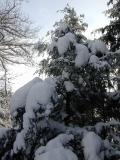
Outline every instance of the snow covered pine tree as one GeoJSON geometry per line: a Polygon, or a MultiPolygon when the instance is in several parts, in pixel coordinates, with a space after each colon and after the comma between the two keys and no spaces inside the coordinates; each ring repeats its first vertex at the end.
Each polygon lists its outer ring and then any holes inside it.
{"type": "Polygon", "coordinates": [[[44,65],[45,72],[53,78],[44,79],[44,81],[39,78],[34,79],[15,92],[11,100],[11,113],[13,125],[11,129],[0,128],[0,156],[1,160],[69,160],[116,160],[120,158],[120,122],[114,119],[118,117],[111,116],[108,111],[109,103],[108,104],[110,94],[109,90],[111,81],[110,72],[114,62],[110,60],[115,53],[109,51],[101,40],[90,41],[83,39],[81,33],[76,31],[66,21],[62,21],[57,24],[55,31],[52,35],[52,41],[48,49],[49,58],[46,60],[46,68],[44,65]]]}
{"type": "Polygon", "coordinates": [[[102,34],[101,38],[109,47],[110,51],[111,51],[115,53],[110,55],[112,56],[108,58],[111,59],[112,63],[111,77],[112,81],[111,85],[114,90],[116,90],[116,92],[112,93],[110,97],[109,98],[110,107],[108,107],[113,109],[108,109],[113,112],[109,112],[110,115],[114,114],[114,117],[116,113],[116,118],[120,119],[119,118],[120,116],[119,111],[120,101],[119,103],[120,95],[120,13],[119,15],[120,7],[120,1],[118,0],[109,0],[108,2],[108,6],[110,6],[108,10],[106,10],[106,14],[110,20],[109,24],[102,28],[98,29],[102,34]]]}

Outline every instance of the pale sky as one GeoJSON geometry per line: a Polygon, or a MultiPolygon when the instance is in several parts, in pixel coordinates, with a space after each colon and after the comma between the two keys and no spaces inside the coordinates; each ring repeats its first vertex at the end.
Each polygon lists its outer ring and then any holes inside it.
{"type": "MultiPolygon", "coordinates": [[[[59,13],[57,13],[58,10],[63,9],[66,5],[68,3],[73,7],[74,7],[77,13],[80,14],[84,14],[85,16],[85,22],[88,23],[88,28],[86,32],[85,33],[86,37],[89,38],[93,39],[94,37],[90,33],[97,28],[101,27],[107,24],[108,24],[108,20],[105,16],[103,12],[104,11],[107,9],[107,0],[26,0],[29,2],[24,2],[23,5],[23,11],[30,19],[35,25],[35,26],[39,26],[41,29],[39,34],[39,38],[43,38],[46,33],[46,32],[50,30],[55,22],[61,18],[62,18],[63,14],[59,13]]],[[[12,81],[12,87],[13,91],[14,91],[26,83],[34,77],[33,74],[35,72],[35,68],[25,67],[22,65],[18,67],[13,65],[11,73],[12,72],[16,77],[18,74],[18,77],[14,78],[12,81]]]]}

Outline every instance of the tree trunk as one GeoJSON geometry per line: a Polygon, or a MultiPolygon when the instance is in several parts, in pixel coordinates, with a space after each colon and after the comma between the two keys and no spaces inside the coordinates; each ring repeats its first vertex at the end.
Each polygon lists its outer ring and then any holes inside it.
{"type": "Polygon", "coordinates": [[[118,90],[120,90],[120,68],[118,68],[118,90]]]}

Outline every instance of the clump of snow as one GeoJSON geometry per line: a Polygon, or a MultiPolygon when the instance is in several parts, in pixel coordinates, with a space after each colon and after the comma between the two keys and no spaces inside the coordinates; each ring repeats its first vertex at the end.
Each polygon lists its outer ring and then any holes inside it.
{"type": "Polygon", "coordinates": [[[106,46],[103,41],[97,39],[95,40],[91,41],[93,40],[89,41],[88,42],[88,47],[91,51],[93,54],[97,54],[95,53],[100,52],[104,54],[108,51],[108,50],[106,46]]]}
{"type": "Polygon", "coordinates": [[[35,78],[28,83],[26,84],[15,92],[11,99],[10,105],[10,109],[11,115],[15,115],[14,114],[18,108],[22,108],[25,107],[26,103],[26,100],[28,93],[33,85],[37,83],[43,81],[39,78],[37,77],[35,78]]]}
{"type": "Polygon", "coordinates": [[[63,80],[64,78],[67,79],[69,78],[69,73],[63,70],[62,75],[63,80]]]}
{"type": "Polygon", "coordinates": [[[17,153],[18,149],[19,150],[25,149],[25,145],[24,136],[24,131],[20,131],[22,132],[18,133],[16,139],[14,143],[13,148],[14,153],[17,153]]]}
{"type": "Polygon", "coordinates": [[[51,112],[52,108],[55,106],[52,104],[57,102],[57,94],[55,90],[55,84],[54,80],[53,80],[50,78],[46,79],[45,81],[39,82],[33,85],[28,94],[26,102],[26,106],[25,110],[26,112],[23,116],[23,126],[24,130],[28,130],[31,125],[30,123],[30,119],[36,118],[35,117],[35,111],[39,110],[37,109],[41,109],[45,110],[38,116],[42,117],[43,116],[48,117],[51,112]]]}
{"type": "Polygon", "coordinates": [[[120,49],[116,51],[115,52],[115,53],[120,54],[120,49]]]}
{"type": "MultiPolygon", "coordinates": [[[[32,85],[28,92],[25,94],[24,93],[25,103],[25,112],[23,116],[23,130],[18,134],[17,135],[16,139],[14,143],[14,151],[15,153],[19,150],[23,149],[24,151],[25,147],[25,143],[24,138],[30,128],[31,129],[33,128],[31,119],[32,120],[36,118],[35,111],[39,110],[37,109],[41,109],[43,110],[42,113],[38,113],[41,114],[38,116],[43,117],[48,117],[51,112],[51,111],[54,106],[54,105],[57,101],[57,94],[55,88],[56,84],[54,79],[50,78],[48,78],[43,81],[40,81],[40,80],[32,85]]],[[[25,86],[22,88],[23,92],[26,88],[26,86],[25,86]]]]}
{"type": "Polygon", "coordinates": [[[75,38],[74,34],[69,32],[70,33],[68,33],[64,36],[59,38],[57,43],[58,51],[60,55],[64,54],[68,49],[70,45],[70,42],[74,43],[75,42],[75,38]]]}
{"type": "Polygon", "coordinates": [[[52,106],[51,102],[52,103],[51,99],[52,100],[56,102],[57,100],[57,95],[55,91],[55,87],[49,80],[47,80],[45,81],[36,83],[31,89],[28,94],[26,102],[26,112],[29,113],[33,113],[33,109],[34,111],[41,107],[43,108],[41,109],[48,109],[49,111],[50,107],[50,106],[52,106]],[[49,83],[47,82],[49,81],[49,83]]]}
{"type": "Polygon", "coordinates": [[[44,82],[49,84],[50,85],[55,88],[56,86],[56,79],[51,77],[47,78],[44,80],[44,82]]]}
{"type": "Polygon", "coordinates": [[[70,135],[62,134],[53,139],[49,141],[45,147],[39,147],[35,153],[35,159],[33,160],[55,160],[53,159],[58,160],[75,160],[79,159],[77,157],[71,150],[64,148],[64,145],[74,138],[73,135],[70,135]]]}
{"type": "Polygon", "coordinates": [[[70,141],[74,139],[74,137],[71,133],[70,135],[65,134],[61,134],[59,135],[55,138],[49,141],[46,146],[47,150],[51,149],[52,148],[56,148],[64,146],[66,144],[70,141]]]}
{"type": "Polygon", "coordinates": [[[75,59],[75,65],[76,67],[80,67],[86,65],[88,61],[89,57],[89,53],[88,48],[84,45],[80,44],[76,44],[76,55],[77,55],[75,59]]]}
{"type": "Polygon", "coordinates": [[[30,119],[31,119],[35,116],[31,113],[24,113],[23,118],[23,126],[24,132],[28,131],[30,129],[31,125],[30,119]]]}
{"type": "Polygon", "coordinates": [[[83,84],[84,80],[83,80],[82,76],[79,76],[79,84],[83,84]]]}
{"type": "Polygon", "coordinates": [[[59,27],[55,30],[59,31],[59,33],[63,32],[66,33],[66,31],[69,27],[66,23],[62,22],[60,24],[59,22],[59,27]]]}
{"type": "Polygon", "coordinates": [[[106,122],[106,125],[120,125],[120,122],[114,119],[114,118],[110,118],[112,119],[108,122],[106,122]]]}
{"type": "Polygon", "coordinates": [[[105,125],[105,123],[101,122],[100,122],[95,125],[95,129],[97,134],[100,134],[102,130],[105,125]]]}
{"type": "Polygon", "coordinates": [[[88,132],[84,137],[82,141],[82,145],[84,148],[84,152],[85,160],[102,160],[102,156],[103,156],[101,152],[101,150],[103,143],[101,138],[93,132],[88,132]]]}
{"type": "Polygon", "coordinates": [[[74,86],[72,82],[70,81],[65,81],[64,84],[65,88],[67,92],[72,92],[74,90],[74,86]]]}
{"type": "Polygon", "coordinates": [[[89,63],[92,64],[97,64],[95,63],[99,64],[99,58],[97,56],[93,55],[92,55],[89,60],[89,63]]]}
{"type": "Polygon", "coordinates": [[[98,57],[96,55],[92,55],[89,60],[89,64],[94,67],[94,68],[98,70],[106,68],[108,68],[109,70],[110,66],[107,61],[100,61],[98,57]]]}
{"type": "Polygon", "coordinates": [[[64,35],[64,36],[59,38],[57,41],[53,41],[51,44],[49,49],[51,50],[49,51],[53,51],[54,47],[57,47],[58,49],[59,55],[63,55],[68,49],[70,47],[70,43],[74,43],[73,44],[76,42],[75,37],[75,35],[73,33],[69,32],[68,33],[64,35]]]}
{"type": "Polygon", "coordinates": [[[70,150],[62,147],[59,148],[53,149],[51,149],[51,150],[41,154],[36,153],[35,155],[35,159],[33,160],[55,160],[53,159],[58,160],[78,160],[77,156],[70,150]]]}

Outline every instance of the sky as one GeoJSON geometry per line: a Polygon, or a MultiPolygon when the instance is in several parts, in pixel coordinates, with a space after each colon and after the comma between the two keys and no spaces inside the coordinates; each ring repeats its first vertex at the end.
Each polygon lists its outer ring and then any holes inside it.
{"type": "Polygon", "coordinates": [[[52,27],[56,20],[57,21],[64,15],[59,12],[57,13],[58,10],[63,9],[66,5],[68,3],[73,7],[74,7],[77,13],[80,14],[84,14],[85,16],[85,22],[87,22],[89,26],[87,32],[86,32],[90,37],[90,32],[100,26],[102,26],[106,24],[107,22],[107,18],[103,13],[107,8],[107,0],[26,0],[29,2],[23,4],[23,12],[30,17],[31,20],[37,25],[41,27],[41,36],[42,36],[52,27]]]}
{"type": "MultiPolygon", "coordinates": [[[[107,23],[108,25],[108,20],[105,16],[103,12],[107,9],[107,0],[25,0],[27,1],[22,4],[22,10],[25,15],[28,16],[35,26],[40,28],[40,33],[39,31],[38,37],[39,39],[45,36],[45,35],[52,27],[55,22],[56,21],[63,17],[63,16],[64,15],[57,11],[64,8],[68,2],[70,6],[74,7],[78,15],[80,14],[84,14],[85,16],[85,22],[88,23],[88,28],[85,33],[85,36],[90,39],[96,38],[93,36],[95,35],[91,35],[91,32],[96,29],[105,26],[107,23]]],[[[11,67],[11,73],[15,76],[12,76],[16,78],[13,78],[12,83],[12,90],[14,91],[32,79],[38,75],[33,75],[36,69],[37,68],[25,67],[24,65],[18,66],[17,65],[11,67]]]]}

